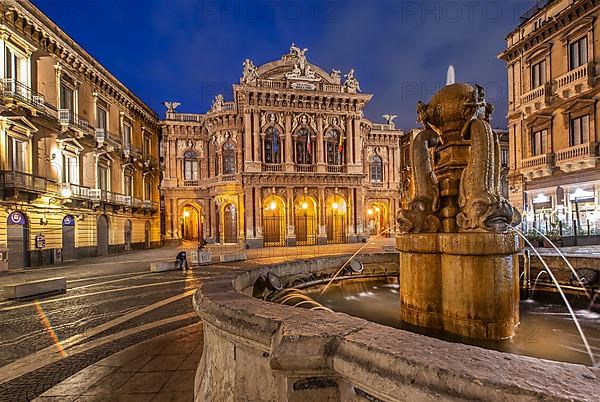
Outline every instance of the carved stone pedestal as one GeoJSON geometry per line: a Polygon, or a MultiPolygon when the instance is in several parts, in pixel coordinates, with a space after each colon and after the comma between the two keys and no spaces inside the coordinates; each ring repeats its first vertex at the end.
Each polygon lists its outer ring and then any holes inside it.
{"type": "Polygon", "coordinates": [[[519,321],[518,254],[520,247],[517,235],[494,233],[443,233],[439,234],[405,234],[397,236],[397,246],[400,252],[400,280],[402,309],[401,316],[404,321],[413,325],[443,330],[463,336],[480,339],[503,339],[513,337],[519,321]]]}

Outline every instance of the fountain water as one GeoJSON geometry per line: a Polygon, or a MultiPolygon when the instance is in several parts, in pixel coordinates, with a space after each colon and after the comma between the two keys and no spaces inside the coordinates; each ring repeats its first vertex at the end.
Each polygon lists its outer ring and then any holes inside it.
{"type": "Polygon", "coordinates": [[[549,238],[540,231],[534,227],[533,230],[543,237],[555,250],[565,262],[578,282],[590,301],[592,298],[581,278],[566,257],[556,246],[549,238]]]}
{"type": "Polygon", "coordinates": [[[367,247],[384,234],[389,232],[399,226],[398,224],[382,231],[376,235],[372,237],[361,247],[346,261],[332,277],[328,283],[324,288],[320,294],[323,294],[341,273],[351,261],[367,247]]]}
{"type": "Polygon", "coordinates": [[[529,297],[530,300],[533,300],[533,298],[537,284],[541,276],[545,274],[548,275],[547,271],[541,270],[536,277],[534,284],[534,285],[532,288],[531,293],[529,297]]]}
{"type": "Polygon", "coordinates": [[[598,367],[588,341],[582,329],[576,314],[573,309],[561,287],[558,281],[552,271],[535,248],[522,232],[514,228],[513,227],[513,231],[519,235],[531,248],[540,260],[544,266],[546,271],[554,283],[566,306],[569,312],[578,331],[582,341],[590,358],[591,362],[594,367],[598,367]]]}

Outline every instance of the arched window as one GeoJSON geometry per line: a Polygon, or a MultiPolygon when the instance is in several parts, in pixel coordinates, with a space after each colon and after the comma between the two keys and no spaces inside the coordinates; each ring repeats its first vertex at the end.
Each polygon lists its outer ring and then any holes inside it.
{"type": "Polygon", "coordinates": [[[276,127],[270,127],[265,131],[264,144],[264,163],[271,164],[277,164],[281,163],[282,158],[281,157],[282,150],[279,131],[276,127]]]}
{"type": "Polygon", "coordinates": [[[189,150],[184,153],[184,181],[199,181],[199,170],[198,155],[195,151],[189,150]]]}
{"type": "Polygon", "coordinates": [[[329,165],[340,165],[344,164],[344,160],[345,146],[343,137],[342,133],[335,129],[331,129],[326,132],[325,141],[326,163],[329,165]]]}
{"type": "Polygon", "coordinates": [[[373,155],[370,160],[370,176],[371,182],[376,182],[380,183],[383,182],[383,162],[381,157],[377,155],[373,155]]]}
{"type": "Polygon", "coordinates": [[[223,174],[227,175],[236,173],[236,158],[235,147],[232,142],[226,142],[223,146],[222,150],[223,170],[223,174]]]}
{"type": "Polygon", "coordinates": [[[310,129],[304,128],[298,130],[295,140],[295,163],[302,165],[310,165],[313,163],[314,145],[312,142],[311,133],[310,129]]]}

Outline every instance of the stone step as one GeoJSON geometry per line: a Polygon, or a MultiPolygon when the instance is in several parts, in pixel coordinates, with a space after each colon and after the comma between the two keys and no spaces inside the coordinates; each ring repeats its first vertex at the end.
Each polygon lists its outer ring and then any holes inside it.
{"type": "Polygon", "coordinates": [[[67,287],[66,278],[62,277],[53,278],[27,282],[4,285],[4,296],[9,299],[15,299],[52,293],[66,292],[67,287]]]}

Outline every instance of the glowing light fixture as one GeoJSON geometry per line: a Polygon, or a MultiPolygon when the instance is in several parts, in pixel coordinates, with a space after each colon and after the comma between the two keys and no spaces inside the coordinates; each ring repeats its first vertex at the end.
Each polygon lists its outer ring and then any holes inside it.
{"type": "Polygon", "coordinates": [[[69,198],[72,196],[72,192],[70,188],[68,187],[62,187],[60,191],[61,197],[65,198],[69,198]]]}
{"type": "Polygon", "coordinates": [[[276,210],[277,206],[277,205],[273,200],[270,204],[269,208],[273,211],[276,210]]]}
{"type": "Polygon", "coordinates": [[[185,218],[189,218],[190,214],[191,213],[187,210],[186,209],[183,213],[183,217],[185,218]]]}
{"type": "Polygon", "coordinates": [[[375,207],[375,212],[379,213],[380,212],[380,208],[379,207],[375,207]]]}
{"type": "Polygon", "coordinates": [[[533,203],[536,204],[545,203],[550,201],[550,198],[544,194],[542,192],[533,199],[533,203]]]}
{"type": "Polygon", "coordinates": [[[367,214],[370,216],[374,214],[372,213],[374,213],[372,209],[369,209],[367,212],[367,214]]]}
{"type": "Polygon", "coordinates": [[[340,207],[339,206],[337,203],[333,203],[332,206],[333,209],[336,210],[340,207]]]}
{"type": "Polygon", "coordinates": [[[308,205],[305,201],[302,205],[302,209],[306,210],[308,209],[308,205]]]}

